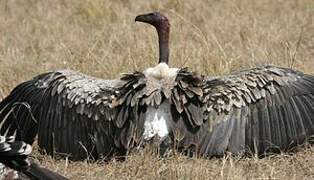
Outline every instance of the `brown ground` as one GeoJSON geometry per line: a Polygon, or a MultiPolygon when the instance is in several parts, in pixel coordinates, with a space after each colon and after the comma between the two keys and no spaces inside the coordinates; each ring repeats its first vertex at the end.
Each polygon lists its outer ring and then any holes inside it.
{"type": "MultiPolygon", "coordinates": [[[[231,71],[266,64],[274,64],[293,68],[312,73],[314,69],[314,0],[209,0],[187,1],[172,0],[158,1],[136,0],[132,1],[124,0],[48,0],[44,1],[36,0],[0,0],[0,99],[8,94],[13,87],[39,73],[62,68],[71,68],[92,75],[105,78],[117,78],[119,73],[143,69],[156,64],[157,60],[157,41],[156,34],[153,28],[144,24],[134,23],[134,17],[138,14],[156,10],[163,12],[169,16],[172,24],[171,43],[171,65],[179,67],[186,66],[195,71],[203,74],[218,75],[225,74],[231,71]]],[[[263,159],[227,157],[220,159],[202,159],[192,158],[176,155],[163,159],[158,158],[150,153],[136,154],[130,156],[126,162],[119,162],[113,161],[106,164],[92,164],[85,162],[68,162],[64,160],[55,160],[37,153],[34,155],[43,165],[66,175],[72,179],[211,179],[314,179],[314,148],[303,149],[294,154],[284,154],[272,156],[263,159]]]]}

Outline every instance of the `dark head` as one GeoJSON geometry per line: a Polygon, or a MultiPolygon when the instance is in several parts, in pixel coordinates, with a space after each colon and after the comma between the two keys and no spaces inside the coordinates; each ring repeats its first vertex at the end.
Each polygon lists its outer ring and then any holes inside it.
{"type": "Polygon", "coordinates": [[[159,43],[159,52],[160,56],[159,59],[159,63],[164,62],[168,64],[169,56],[169,38],[170,26],[168,18],[162,14],[158,12],[154,12],[152,13],[145,14],[141,15],[138,15],[135,19],[135,21],[147,23],[155,27],[157,31],[158,35],[159,43]]]}
{"type": "Polygon", "coordinates": [[[140,15],[138,15],[135,19],[135,21],[147,23],[153,25],[153,26],[157,28],[155,29],[162,28],[165,26],[169,27],[169,21],[166,16],[158,12],[155,12],[146,14],[140,15]]]}

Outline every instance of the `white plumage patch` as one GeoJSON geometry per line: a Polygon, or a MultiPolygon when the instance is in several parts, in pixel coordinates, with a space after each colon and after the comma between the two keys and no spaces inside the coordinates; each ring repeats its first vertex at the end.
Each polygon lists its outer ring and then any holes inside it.
{"type": "MultiPolygon", "coordinates": [[[[165,100],[163,103],[156,107],[148,107],[145,118],[143,138],[146,140],[150,140],[154,137],[158,137],[159,140],[162,141],[168,136],[170,127],[172,121],[171,110],[169,101],[165,100]]],[[[161,88],[171,88],[166,86],[169,84],[173,84],[179,70],[178,68],[171,68],[165,63],[159,63],[156,67],[149,68],[144,71],[147,81],[147,89],[161,88]]]]}
{"type": "Polygon", "coordinates": [[[175,78],[179,69],[177,68],[169,68],[169,66],[165,63],[159,63],[158,65],[152,68],[149,68],[144,71],[145,76],[148,77],[152,77],[156,79],[173,78],[175,78]]]}
{"type": "Polygon", "coordinates": [[[156,108],[154,107],[148,107],[146,114],[144,125],[144,131],[143,136],[145,140],[149,140],[154,137],[156,136],[158,137],[160,141],[162,141],[168,136],[169,132],[170,121],[171,122],[172,122],[172,118],[170,110],[170,102],[166,101],[156,108]]]}

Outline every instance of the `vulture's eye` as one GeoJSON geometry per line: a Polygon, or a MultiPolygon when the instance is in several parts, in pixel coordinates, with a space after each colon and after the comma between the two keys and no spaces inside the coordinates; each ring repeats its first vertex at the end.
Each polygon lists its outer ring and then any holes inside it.
{"type": "Polygon", "coordinates": [[[155,13],[152,13],[148,14],[148,16],[155,16],[157,14],[155,13]]]}

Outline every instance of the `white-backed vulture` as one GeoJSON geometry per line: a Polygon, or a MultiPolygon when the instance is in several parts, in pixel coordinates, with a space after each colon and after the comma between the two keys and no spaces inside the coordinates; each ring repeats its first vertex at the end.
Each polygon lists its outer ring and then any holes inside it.
{"type": "Polygon", "coordinates": [[[16,135],[17,139],[32,144],[37,134],[39,146],[50,154],[58,153],[70,155],[72,159],[82,159],[90,157],[98,158],[124,155],[135,147],[156,138],[162,144],[167,141],[167,147],[175,144],[177,149],[181,151],[188,151],[203,156],[220,156],[227,152],[231,152],[235,154],[262,154],[274,151],[284,151],[303,143],[314,134],[314,77],[291,69],[269,66],[255,68],[220,77],[200,76],[184,68],[169,68],[167,64],[169,59],[169,33],[170,27],[168,19],[162,14],[157,12],[137,16],[135,20],[153,25],[157,29],[159,40],[159,64],[142,72],[129,73],[116,80],[105,80],[92,77],[69,70],[55,71],[40,75],[17,86],[0,104],[2,125],[0,134],[16,135]]]}

